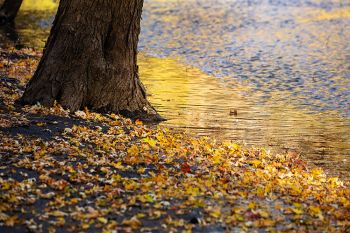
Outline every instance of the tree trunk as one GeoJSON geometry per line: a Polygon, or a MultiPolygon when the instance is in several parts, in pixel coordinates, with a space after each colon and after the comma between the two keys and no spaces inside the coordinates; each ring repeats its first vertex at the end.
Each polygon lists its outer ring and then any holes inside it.
{"type": "Polygon", "coordinates": [[[64,107],[74,111],[87,107],[92,110],[106,112],[115,112],[131,118],[158,120],[163,120],[146,99],[145,89],[139,79],[137,61],[137,49],[143,0],[97,0],[93,1],[81,0],[61,0],[57,14],[47,43],[45,47],[43,56],[33,77],[28,84],[21,100],[23,104],[35,104],[39,102],[46,106],[52,106],[55,100],[64,107]]]}
{"type": "Polygon", "coordinates": [[[24,0],[5,0],[0,10],[0,24],[4,24],[8,22],[10,22],[14,20],[18,12],[23,1],[24,0]]]}

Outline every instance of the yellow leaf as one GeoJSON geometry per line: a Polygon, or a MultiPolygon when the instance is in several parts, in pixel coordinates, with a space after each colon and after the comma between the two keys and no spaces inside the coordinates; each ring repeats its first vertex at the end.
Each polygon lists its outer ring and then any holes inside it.
{"type": "Polygon", "coordinates": [[[323,219],[323,217],[321,209],[317,206],[310,206],[309,208],[309,212],[312,216],[319,217],[321,219],[323,219]]]}
{"type": "Polygon", "coordinates": [[[216,164],[220,164],[222,161],[223,160],[220,152],[221,151],[215,150],[214,154],[212,158],[213,163],[216,164]]]}
{"type": "Polygon", "coordinates": [[[128,154],[133,156],[138,155],[139,151],[138,147],[136,145],[132,145],[128,150],[128,152],[127,150],[128,154]]]}
{"type": "Polygon", "coordinates": [[[73,204],[77,204],[79,201],[79,199],[77,198],[73,198],[69,201],[73,204]]]}
{"type": "Polygon", "coordinates": [[[141,167],[139,168],[138,168],[137,172],[142,174],[145,173],[146,169],[147,168],[141,167]]]}
{"type": "Polygon", "coordinates": [[[249,209],[255,209],[256,207],[256,203],[254,202],[250,202],[248,206],[249,209]]]}
{"type": "Polygon", "coordinates": [[[323,174],[323,170],[320,168],[314,168],[311,170],[311,174],[314,176],[321,176],[319,175],[323,174]]]}
{"type": "Polygon", "coordinates": [[[155,148],[153,147],[156,147],[157,141],[156,141],[153,139],[148,137],[144,139],[143,138],[143,142],[148,143],[151,147],[155,148]]]}
{"type": "Polygon", "coordinates": [[[139,218],[144,218],[146,215],[143,213],[139,213],[135,216],[137,216],[137,218],[141,219],[139,218]]]}
{"type": "Polygon", "coordinates": [[[124,188],[127,190],[133,190],[137,189],[139,185],[135,181],[131,180],[129,180],[124,183],[124,188]]]}
{"type": "Polygon", "coordinates": [[[56,211],[50,212],[49,215],[57,217],[62,217],[68,214],[65,214],[67,213],[57,210],[56,211]]]}
{"type": "Polygon", "coordinates": [[[255,159],[255,160],[250,161],[250,163],[255,167],[257,168],[263,163],[259,160],[255,159]]]}
{"type": "Polygon", "coordinates": [[[198,196],[200,193],[200,191],[198,187],[188,187],[186,190],[186,194],[193,196],[198,196]]]}
{"type": "Polygon", "coordinates": [[[151,195],[147,194],[143,195],[142,195],[138,197],[139,201],[141,201],[143,203],[153,203],[154,201],[153,197],[151,195]]]}
{"type": "Polygon", "coordinates": [[[265,195],[265,189],[261,187],[258,187],[256,190],[256,194],[259,198],[263,198],[265,195]]]}
{"type": "Polygon", "coordinates": [[[301,186],[295,185],[294,184],[290,186],[293,192],[298,195],[302,193],[302,191],[300,187],[301,186]]]}
{"type": "Polygon", "coordinates": [[[152,218],[153,219],[157,219],[161,217],[162,215],[162,211],[156,210],[158,211],[152,211],[150,214],[150,215],[152,218]]]}
{"type": "Polygon", "coordinates": [[[269,213],[267,211],[263,210],[259,210],[259,212],[258,212],[262,218],[269,218],[269,213]]]}
{"type": "Polygon", "coordinates": [[[305,212],[301,209],[297,208],[291,208],[291,209],[295,214],[300,215],[304,213],[305,212]]]}
{"type": "Polygon", "coordinates": [[[122,162],[118,161],[120,162],[114,163],[112,164],[114,168],[115,167],[116,169],[123,170],[124,169],[124,165],[123,167],[122,162]]]}
{"type": "Polygon", "coordinates": [[[3,182],[1,189],[4,190],[9,190],[11,187],[10,183],[6,182],[4,184],[3,182]]]}
{"type": "Polygon", "coordinates": [[[259,226],[262,227],[271,227],[276,225],[276,222],[272,220],[266,219],[261,220],[259,222],[259,226]]]}
{"type": "Polygon", "coordinates": [[[221,209],[219,208],[215,208],[211,210],[209,214],[210,216],[216,218],[220,218],[221,214],[221,209]]]}
{"type": "Polygon", "coordinates": [[[105,224],[107,224],[108,221],[109,220],[103,217],[98,217],[97,220],[102,223],[105,224]]]}

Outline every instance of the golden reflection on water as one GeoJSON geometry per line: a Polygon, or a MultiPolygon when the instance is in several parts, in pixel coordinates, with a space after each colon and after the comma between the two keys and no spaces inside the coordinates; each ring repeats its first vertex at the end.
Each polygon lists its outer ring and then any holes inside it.
{"type": "Polygon", "coordinates": [[[313,10],[306,12],[305,16],[302,17],[300,16],[297,18],[299,22],[303,23],[315,21],[329,20],[333,20],[350,19],[350,8],[339,8],[341,9],[329,10],[313,10]]]}
{"type": "Polygon", "coordinates": [[[21,7],[21,11],[34,11],[32,10],[39,11],[43,11],[50,10],[48,11],[56,10],[58,6],[58,1],[48,0],[24,0],[21,7]]]}
{"type": "Polygon", "coordinates": [[[306,159],[324,167],[332,174],[348,178],[350,166],[348,157],[350,152],[350,139],[348,135],[350,128],[349,120],[339,117],[334,113],[310,113],[287,104],[282,105],[273,101],[272,97],[270,101],[259,103],[260,96],[247,86],[232,82],[223,78],[219,79],[207,75],[197,69],[184,65],[173,59],[148,57],[141,54],[139,58],[140,76],[148,91],[150,101],[168,121],[162,124],[170,127],[184,130],[195,135],[212,136],[218,139],[231,139],[245,144],[249,146],[268,146],[279,151],[293,149],[299,151],[306,159]],[[229,113],[237,109],[238,116],[229,113]]]}

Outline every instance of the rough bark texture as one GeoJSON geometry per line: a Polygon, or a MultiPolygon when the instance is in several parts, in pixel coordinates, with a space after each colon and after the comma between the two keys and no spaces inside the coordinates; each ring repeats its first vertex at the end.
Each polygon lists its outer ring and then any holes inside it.
{"type": "Polygon", "coordinates": [[[74,112],[85,107],[97,111],[119,113],[128,117],[155,120],[162,120],[147,100],[144,88],[139,79],[137,61],[137,49],[143,0],[96,0],[92,1],[82,0],[61,0],[53,26],[40,63],[33,77],[29,83],[21,100],[25,104],[34,104],[38,102],[47,106],[51,106],[55,100],[63,106],[74,112]]]}
{"type": "Polygon", "coordinates": [[[10,22],[14,20],[18,12],[23,1],[24,0],[5,0],[5,1],[1,7],[0,10],[0,24],[4,24],[10,22]]]}

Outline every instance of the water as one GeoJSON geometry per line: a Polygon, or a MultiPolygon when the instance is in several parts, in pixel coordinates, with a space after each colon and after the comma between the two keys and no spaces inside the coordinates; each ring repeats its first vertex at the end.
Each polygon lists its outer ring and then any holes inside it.
{"type": "MultiPolygon", "coordinates": [[[[150,94],[149,98],[161,114],[169,119],[164,125],[198,135],[208,135],[220,139],[232,139],[251,146],[267,146],[279,151],[295,150],[301,153],[303,157],[315,164],[324,167],[330,174],[340,176],[345,180],[350,180],[350,47],[347,42],[350,37],[350,2],[343,1],[299,0],[264,0],[145,0],[140,47],[141,53],[139,57],[141,77],[150,94]]],[[[31,10],[23,10],[18,18],[16,26],[22,45],[41,48],[49,30],[52,19],[53,11],[31,10]]],[[[0,39],[3,43],[8,40],[3,35],[0,39]]]]}
{"type": "Polygon", "coordinates": [[[253,1],[241,0],[182,0],[172,1],[148,0],[145,4],[143,35],[141,42],[141,49],[151,55],[168,57],[173,56],[179,57],[186,63],[199,68],[209,75],[220,77],[224,76],[232,78],[238,81],[249,81],[246,83],[262,94],[264,99],[276,98],[275,91],[283,101],[293,102],[293,104],[307,106],[313,110],[320,111],[335,110],[344,115],[350,116],[350,47],[348,43],[350,36],[350,1],[319,1],[285,0],[281,1],[273,0],[268,1],[258,0],[253,1]]]}

